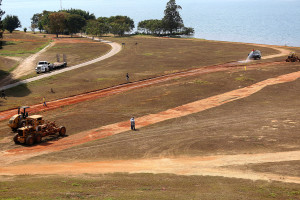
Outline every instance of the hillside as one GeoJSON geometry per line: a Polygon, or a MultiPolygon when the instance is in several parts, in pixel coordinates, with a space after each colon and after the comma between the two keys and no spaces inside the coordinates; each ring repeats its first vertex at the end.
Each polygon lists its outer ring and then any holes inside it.
{"type": "MultiPolygon", "coordinates": [[[[31,147],[15,145],[11,140],[13,135],[7,126],[7,120],[0,121],[1,179],[1,198],[30,199],[55,199],[191,199],[300,199],[299,159],[300,151],[299,125],[300,63],[283,63],[287,51],[299,52],[299,48],[295,48],[189,39],[177,39],[146,37],[109,38],[104,39],[124,44],[121,52],[112,57],[100,62],[8,90],[8,99],[0,101],[2,111],[21,105],[32,105],[32,113],[41,114],[48,120],[66,126],[68,137],[59,138],[53,137],[31,147]],[[252,49],[259,49],[267,59],[246,63],[237,62],[245,59],[252,49]],[[129,120],[133,115],[136,119],[137,131],[130,131],[129,120]],[[49,108],[43,108],[40,104],[43,96],[47,97],[49,108]],[[126,72],[131,78],[126,82],[126,72]],[[50,93],[52,87],[56,93],[50,93]]],[[[79,39],[64,38],[62,43],[58,43],[43,54],[44,58],[50,58],[62,49],[68,54],[74,54],[74,62],[83,62],[89,52],[90,39],[79,39]],[[73,45],[86,46],[86,50],[79,53],[76,58],[73,45]]],[[[100,55],[108,49],[100,45],[92,49],[91,58],[96,56],[97,48],[101,48],[100,55]]]]}

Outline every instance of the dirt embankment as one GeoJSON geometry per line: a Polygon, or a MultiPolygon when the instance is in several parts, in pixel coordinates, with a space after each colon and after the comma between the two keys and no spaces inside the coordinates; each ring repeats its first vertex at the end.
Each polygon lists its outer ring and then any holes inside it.
{"type": "MultiPolygon", "coordinates": [[[[168,81],[169,80],[177,78],[192,76],[209,73],[239,69],[243,69],[245,67],[237,63],[231,63],[227,64],[219,65],[205,67],[203,68],[195,69],[174,73],[159,77],[149,79],[135,82],[127,84],[120,85],[105,89],[95,91],[71,97],[69,97],[50,102],[47,102],[48,107],[46,109],[42,104],[32,105],[29,112],[32,114],[37,112],[51,110],[67,105],[70,105],[85,101],[91,100],[99,98],[106,96],[113,95],[125,92],[130,90],[142,88],[168,81]]],[[[12,110],[4,111],[0,112],[0,121],[8,119],[16,113],[17,113],[17,108],[12,110]]],[[[279,62],[271,62],[273,63],[253,64],[247,67],[248,70],[255,69],[261,67],[278,64],[282,64],[279,62]]]]}
{"type": "MultiPolygon", "coordinates": [[[[296,177],[284,177],[273,174],[247,172],[225,168],[232,165],[243,165],[251,163],[279,162],[284,161],[292,161],[300,159],[300,151],[274,153],[251,155],[242,155],[202,157],[190,157],[170,159],[169,158],[140,160],[113,161],[85,163],[42,163],[38,165],[27,165],[17,166],[9,165],[15,161],[24,160],[31,157],[57,151],[59,151],[91,141],[121,133],[129,130],[129,125],[127,121],[109,125],[67,137],[57,141],[52,141],[44,145],[40,145],[26,148],[19,148],[5,151],[0,153],[1,157],[0,162],[4,167],[0,168],[1,175],[34,174],[70,174],[93,173],[127,172],[132,173],[150,172],[151,173],[172,173],[182,175],[199,175],[220,176],[249,179],[254,180],[271,180],[296,183],[300,183],[300,178],[296,177]],[[32,171],[33,166],[36,170],[32,171]]],[[[148,115],[137,119],[137,128],[139,128],[177,117],[181,117],[206,110],[215,107],[243,98],[247,97],[259,91],[265,87],[271,85],[290,82],[300,78],[300,71],[265,80],[257,83],[250,86],[187,104],[155,114],[148,115]]],[[[49,107],[46,109],[54,109],[61,106],[72,104],[108,95],[119,93],[133,89],[144,87],[179,77],[192,76],[200,74],[228,70],[232,70],[232,64],[212,66],[206,68],[189,70],[143,81],[115,87],[110,89],[93,92],[48,103],[49,107]]],[[[6,119],[16,112],[14,111],[1,112],[2,120],[6,119]]],[[[40,105],[36,105],[32,107],[32,112],[37,112],[45,109],[40,105]]],[[[259,65],[249,65],[248,69],[264,66],[269,64],[261,64],[259,65]]],[[[235,69],[244,67],[234,65],[235,69]]]]}
{"type": "MultiPolygon", "coordinates": [[[[123,172],[138,173],[142,172],[161,173],[171,173],[183,175],[199,175],[220,176],[249,179],[254,180],[272,180],[295,183],[300,183],[300,178],[296,177],[291,177],[265,173],[243,172],[236,169],[224,168],[225,167],[235,165],[243,165],[251,163],[279,162],[284,161],[292,161],[300,159],[300,151],[293,152],[270,153],[253,155],[240,155],[224,156],[204,157],[182,158],[170,159],[166,158],[162,159],[118,161],[83,163],[72,163],[40,164],[37,171],[36,169],[33,173],[30,169],[34,166],[29,165],[17,166],[9,166],[0,168],[2,175],[22,174],[26,173],[41,174],[68,174],[118,172],[123,172]]],[[[167,120],[188,115],[221,105],[239,99],[244,98],[259,91],[267,86],[294,81],[300,77],[300,71],[265,80],[250,86],[194,102],[171,109],[159,113],[137,118],[137,128],[139,128],[167,120]]],[[[77,134],[60,140],[47,143],[47,145],[41,145],[25,148],[20,148],[6,151],[1,153],[1,163],[4,165],[17,161],[39,155],[62,150],[88,142],[130,130],[128,122],[120,122],[77,134]]]]}

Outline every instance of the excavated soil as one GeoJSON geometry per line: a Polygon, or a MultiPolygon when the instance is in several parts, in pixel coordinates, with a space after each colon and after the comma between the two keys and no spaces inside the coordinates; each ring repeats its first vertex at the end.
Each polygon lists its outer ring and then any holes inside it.
{"type": "MultiPolygon", "coordinates": [[[[48,107],[45,107],[41,104],[30,106],[30,110],[29,113],[31,114],[42,111],[52,110],[66,105],[70,105],[89,100],[91,100],[106,96],[122,93],[130,90],[137,89],[168,81],[169,80],[183,77],[194,76],[202,74],[217,72],[231,70],[242,69],[246,66],[242,66],[238,63],[230,63],[227,64],[212,66],[196,69],[174,73],[159,77],[140,81],[127,84],[120,85],[109,88],[83,94],[54,101],[50,102],[47,102],[48,107]]],[[[13,109],[6,111],[0,112],[0,121],[9,119],[12,116],[17,113],[17,109],[13,109]]],[[[247,68],[249,70],[259,68],[264,66],[277,65],[283,64],[280,62],[272,62],[270,63],[248,65],[247,68]]]]}
{"type": "MultiPolygon", "coordinates": [[[[30,147],[13,149],[1,152],[0,162],[2,166],[0,169],[0,175],[39,174],[59,174],[106,173],[119,172],[140,173],[144,172],[155,173],[172,173],[180,175],[194,175],[217,176],[240,178],[254,180],[267,180],[296,183],[300,184],[300,177],[295,177],[283,176],[274,174],[247,172],[226,168],[226,166],[238,165],[255,164],[271,162],[295,161],[300,160],[300,152],[298,151],[258,154],[246,155],[222,155],[207,157],[186,157],[170,159],[169,158],[155,159],[127,160],[82,163],[78,162],[68,163],[48,163],[21,165],[14,165],[13,162],[27,159],[35,156],[63,150],[72,147],[88,142],[128,131],[129,126],[127,121],[101,127],[44,144],[30,147]],[[34,171],[30,170],[35,167],[34,171]]],[[[171,109],[155,114],[147,115],[136,119],[138,128],[161,122],[167,120],[185,116],[212,108],[240,99],[245,98],[261,90],[267,86],[295,81],[300,77],[300,71],[265,80],[244,88],[239,89],[197,101],[171,109]]],[[[137,82],[123,85],[63,99],[51,102],[49,102],[47,108],[37,105],[32,106],[31,113],[47,110],[55,109],[59,107],[106,96],[121,93],[129,90],[146,87],[150,85],[160,83],[172,79],[180,77],[192,76],[207,73],[230,70],[245,67],[237,64],[225,64],[223,65],[211,66],[199,69],[195,69],[137,82]]],[[[0,120],[4,120],[16,113],[16,110],[1,112],[0,120]]],[[[256,64],[247,66],[248,70],[268,65],[281,64],[279,63],[267,63],[263,64],[256,64]]],[[[281,51],[280,56],[288,52],[281,51]]]]}
{"type": "MultiPolygon", "coordinates": [[[[30,169],[34,166],[29,165],[15,166],[9,166],[10,163],[35,156],[45,154],[52,152],[59,151],[91,141],[128,131],[129,126],[127,121],[101,127],[64,138],[57,141],[53,141],[46,144],[31,147],[8,150],[1,153],[1,163],[8,166],[0,168],[1,175],[9,175],[29,173],[38,174],[66,174],[122,172],[137,173],[143,172],[160,173],[172,173],[182,175],[201,175],[220,176],[249,179],[254,180],[271,180],[295,183],[300,183],[300,178],[266,173],[261,173],[247,172],[225,168],[226,166],[241,165],[252,163],[279,162],[284,161],[296,161],[300,159],[300,151],[288,152],[271,153],[252,155],[239,155],[225,156],[201,157],[190,157],[170,159],[166,158],[161,159],[135,160],[84,163],[51,163],[35,165],[39,168],[32,173],[30,169]]],[[[206,110],[233,101],[250,96],[267,86],[295,81],[300,77],[300,71],[265,80],[244,88],[236,90],[184,105],[155,114],[145,116],[135,119],[138,121],[137,128],[139,128],[167,120],[188,115],[206,110]]]]}

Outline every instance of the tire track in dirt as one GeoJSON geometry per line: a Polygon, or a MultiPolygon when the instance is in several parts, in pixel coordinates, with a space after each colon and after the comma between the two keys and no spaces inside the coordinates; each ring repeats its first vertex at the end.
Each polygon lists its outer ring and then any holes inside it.
{"type": "Polygon", "coordinates": [[[255,44],[258,46],[270,48],[270,47],[280,52],[281,53],[267,56],[263,56],[262,59],[269,59],[279,57],[285,56],[289,55],[291,51],[287,49],[285,49],[281,47],[277,46],[273,46],[260,44],[255,44]]]}
{"type": "MultiPolygon", "coordinates": [[[[245,98],[259,91],[268,86],[278,84],[295,81],[300,77],[300,71],[265,80],[244,88],[239,89],[197,101],[164,111],[156,114],[152,114],[137,118],[136,121],[136,127],[139,129],[146,126],[154,124],[171,119],[177,118],[200,112],[212,108],[240,99],[245,98]]],[[[23,160],[34,156],[52,152],[60,151],[66,149],[82,144],[114,135],[130,130],[130,125],[128,121],[124,121],[118,123],[112,124],[76,134],[56,141],[53,141],[30,147],[24,148],[24,147],[8,150],[0,153],[0,163],[4,164],[8,164],[18,160],[23,160]]]]}
{"type": "MultiPolygon", "coordinates": [[[[128,160],[124,161],[108,161],[84,163],[54,163],[0,167],[0,175],[37,174],[76,174],[87,173],[91,174],[95,173],[99,174],[106,173],[122,172],[135,173],[171,173],[181,175],[221,176],[231,178],[240,178],[254,180],[280,181],[300,184],[300,177],[284,177],[274,174],[248,172],[223,168],[233,165],[243,165],[251,163],[258,163],[287,161],[300,160],[300,151],[286,152],[250,155],[241,155],[206,157],[202,157],[167,159],[128,160]],[[36,169],[33,172],[32,168],[36,169]]],[[[300,77],[300,71],[299,71],[263,81],[247,87],[211,97],[171,109],[159,113],[137,118],[137,128],[139,128],[166,120],[184,116],[222,105],[226,103],[250,96],[267,86],[294,81],[300,77]]],[[[0,162],[2,166],[7,165],[15,161],[24,160],[31,157],[51,152],[58,151],[90,141],[99,139],[130,130],[128,122],[121,122],[80,133],[58,141],[53,141],[43,145],[26,148],[20,148],[1,152],[0,162]]],[[[199,69],[187,71],[190,73],[175,73],[176,76],[166,77],[162,80],[158,80],[152,84],[178,77],[191,76],[199,73],[199,69]]],[[[143,82],[138,85],[131,84],[131,89],[149,86],[143,82]]],[[[222,65],[223,69],[216,69],[222,71],[230,69],[228,65],[222,65]]],[[[200,73],[209,73],[211,69],[205,68],[200,73]]],[[[113,91],[110,95],[117,93],[119,91],[113,91]]],[[[217,68],[220,66],[211,66],[217,68]]],[[[249,67],[257,67],[257,65],[249,67]]]]}
{"type": "Polygon", "coordinates": [[[253,180],[278,181],[283,182],[300,184],[300,177],[285,176],[267,173],[258,173],[250,171],[243,171],[234,169],[230,169],[230,166],[237,165],[258,164],[256,163],[277,162],[300,160],[300,151],[294,151],[290,152],[283,152],[260,154],[222,155],[206,157],[187,157],[170,159],[166,158],[158,159],[123,160],[112,161],[90,162],[57,163],[27,164],[29,165],[0,167],[0,175],[4,175],[41,174],[73,175],[84,174],[100,174],[120,172],[127,173],[152,173],[156,174],[165,173],[170,173],[178,175],[189,175],[212,176],[220,176],[230,178],[239,178],[253,180]]]}
{"type": "MultiPolygon", "coordinates": [[[[156,83],[144,83],[147,81],[157,79],[161,79],[161,82],[164,81],[170,80],[171,77],[176,76],[175,78],[180,77],[190,76],[214,72],[230,70],[230,67],[236,67],[244,64],[238,63],[229,63],[221,65],[208,66],[203,68],[198,69],[194,69],[170,74],[160,77],[153,78],[146,80],[139,81],[128,85],[136,84],[142,82],[147,85],[142,85],[133,87],[133,89],[139,88],[151,85],[156,83]],[[162,80],[162,77],[167,79],[162,80]]],[[[63,105],[68,105],[72,104],[77,103],[91,99],[99,98],[100,97],[114,94],[114,92],[110,94],[102,94],[108,92],[108,90],[118,89],[122,87],[127,87],[123,85],[118,85],[120,86],[115,86],[107,89],[94,91],[68,98],[64,98],[65,104],[63,105]],[[96,97],[95,93],[103,93],[96,97]],[[85,98],[81,97],[86,94],[85,98]],[[90,94],[90,98],[86,97],[90,94]],[[74,101],[75,97],[77,100],[74,101]],[[69,98],[70,102],[67,101],[69,98]]],[[[38,77],[40,78],[35,77],[30,79],[25,80],[0,88],[0,90],[5,90],[19,85],[28,83],[37,80],[50,76],[77,68],[82,67],[81,65],[85,66],[85,63],[78,65],[78,67],[71,67],[63,69],[51,74],[45,74],[38,77]]],[[[88,37],[84,35],[80,35],[83,37],[94,40],[107,43],[112,46],[112,51],[106,54],[104,59],[108,58],[117,53],[121,50],[121,46],[118,44],[113,42],[102,40],[98,38],[94,38],[88,37]]],[[[264,56],[263,59],[267,59],[289,55],[290,51],[279,46],[274,46],[259,44],[251,44],[254,45],[264,47],[270,47],[280,52],[281,53],[268,56],[264,56]]],[[[0,112],[0,121],[8,119],[16,113],[17,109],[13,110],[0,112]]],[[[60,103],[64,103],[60,100],[49,102],[50,106],[45,110],[50,110],[55,109],[61,107],[60,103]]],[[[280,64],[282,62],[272,62],[274,63],[255,64],[249,65],[248,69],[276,64],[280,64]]],[[[28,113],[35,113],[45,109],[43,108],[42,104],[32,106],[32,110],[28,113]]],[[[96,62],[102,61],[101,57],[96,60],[96,62]]],[[[86,64],[92,64],[94,60],[92,60],[86,64]]],[[[128,90],[123,90],[126,91],[131,90],[128,87],[128,90]]]]}
{"type": "MultiPolygon", "coordinates": [[[[228,64],[209,66],[201,68],[178,72],[158,77],[152,78],[131,83],[119,85],[108,88],[82,94],[61,99],[49,102],[47,102],[47,109],[41,104],[34,105],[30,106],[29,113],[31,114],[43,111],[53,110],[59,108],[63,106],[70,105],[90,100],[92,100],[107,96],[118,94],[134,89],[138,89],[150,86],[156,84],[168,81],[173,79],[178,78],[193,76],[209,73],[224,71],[240,69],[244,69],[244,66],[239,63],[228,63],[228,64]]],[[[0,112],[0,121],[9,119],[9,118],[17,113],[17,109],[8,110],[0,112]]],[[[264,67],[272,65],[279,65],[284,62],[272,62],[270,63],[266,63],[247,65],[247,69],[249,70],[261,67],[264,67]]]]}

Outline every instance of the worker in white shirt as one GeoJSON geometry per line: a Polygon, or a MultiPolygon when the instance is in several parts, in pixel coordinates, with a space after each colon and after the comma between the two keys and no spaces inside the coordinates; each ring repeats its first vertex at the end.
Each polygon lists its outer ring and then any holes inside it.
{"type": "Polygon", "coordinates": [[[135,127],[135,121],[133,116],[130,120],[131,124],[131,130],[136,130],[135,127]]]}

